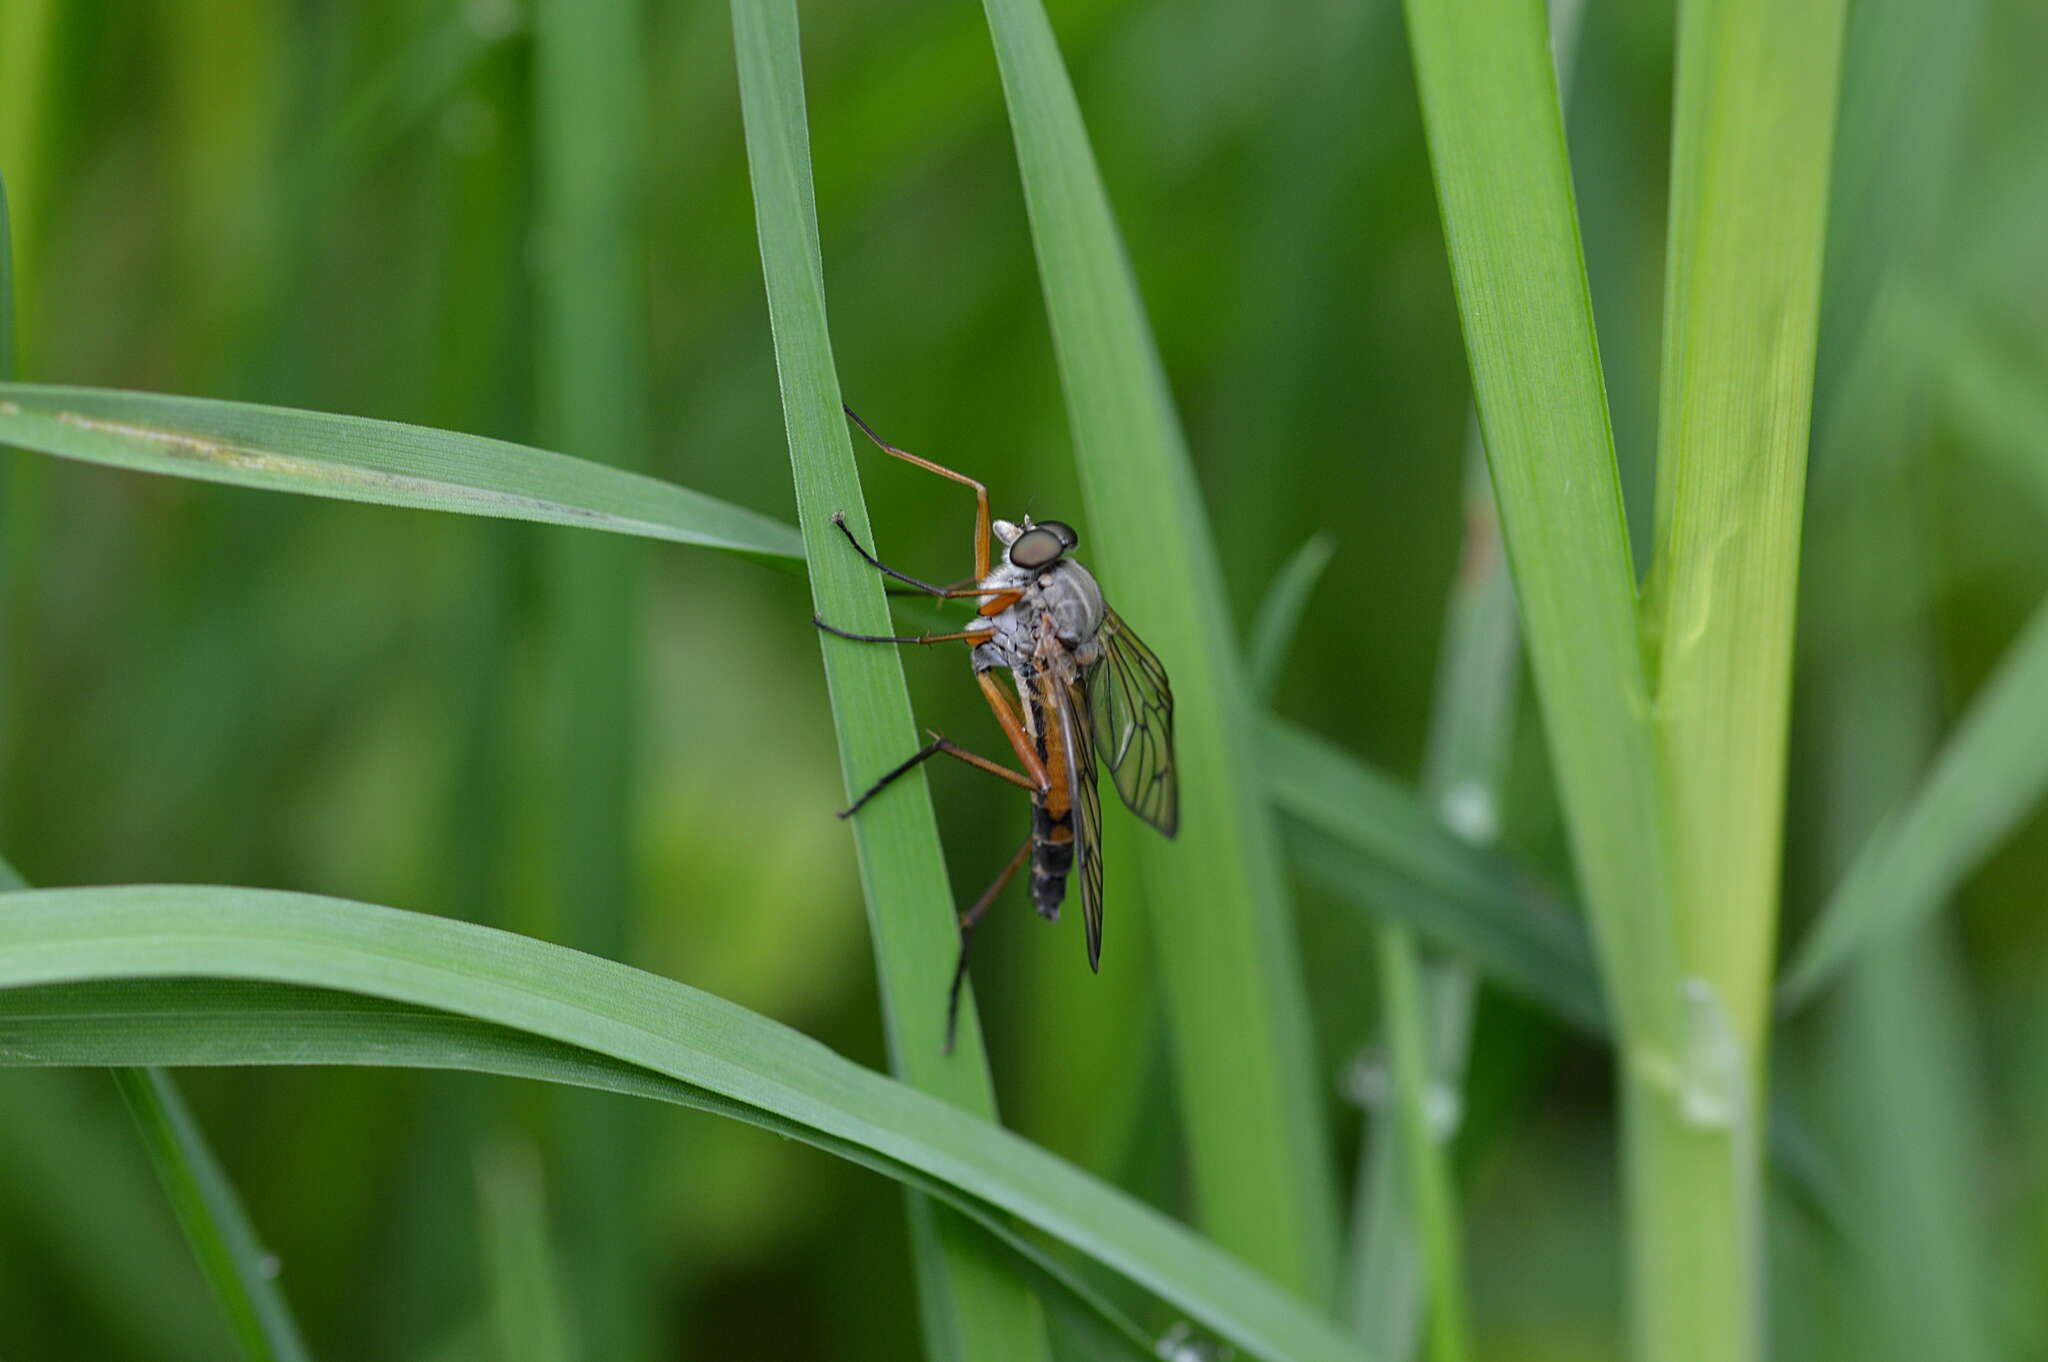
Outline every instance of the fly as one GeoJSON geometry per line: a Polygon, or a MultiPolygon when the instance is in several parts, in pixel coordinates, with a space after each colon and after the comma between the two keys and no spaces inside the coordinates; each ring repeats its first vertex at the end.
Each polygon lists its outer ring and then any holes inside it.
{"type": "Polygon", "coordinates": [[[1021,772],[967,750],[933,731],[930,742],[883,776],[839,815],[848,818],[898,778],[933,756],[945,754],[1024,788],[1032,798],[1032,831],[990,887],[959,917],[960,951],[948,998],[946,1049],[951,1050],[974,926],[1028,859],[1032,902],[1042,917],[1056,921],[1073,871],[1079,869],[1089,965],[1099,972],[1103,907],[1098,764],[1107,767],[1121,798],[1132,811],[1169,839],[1177,833],[1178,801],[1173,746],[1173,703],[1167,676],[1157,657],[1107,604],[1091,572],[1067,555],[1077,545],[1077,533],[1062,521],[991,521],[984,484],[884,442],[850,407],[845,412],[882,451],[976,491],[975,577],[959,586],[938,587],[885,565],[859,543],[838,512],[831,518],[863,560],[887,576],[933,598],[979,600],[975,621],[963,630],[914,636],[855,635],[814,618],[825,632],[861,643],[969,644],[975,679],[1022,768],[1021,772]],[[998,671],[1008,671],[1015,700],[997,678],[998,671]],[[1002,548],[1001,562],[991,563],[991,538],[1002,548]]]}

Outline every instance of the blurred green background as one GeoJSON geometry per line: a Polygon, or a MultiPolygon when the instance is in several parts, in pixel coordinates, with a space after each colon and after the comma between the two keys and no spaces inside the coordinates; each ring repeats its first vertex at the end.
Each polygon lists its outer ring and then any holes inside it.
{"type": "MultiPolygon", "coordinates": [[[[579,672],[563,667],[562,530],[268,495],[6,454],[0,465],[0,846],[34,884],[213,881],[344,895],[587,944],[562,907],[564,811],[607,798],[559,754],[579,672]]],[[[0,162],[14,213],[22,378],[230,398],[411,421],[545,444],[543,314],[549,264],[531,17],[509,1],[100,5],[0,0],[0,162]]],[[[1241,628],[1287,555],[1320,529],[1338,546],[1274,705],[1404,779],[1415,775],[1458,536],[1467,379],[1397,6],[1309,0],[1281,12],[1218,0],[1051,0],[1052,11],[1181,407],[1241,628]]],[[[1790,936],[2048,586],[2048,10],[2024,0],[1973,8],[1871,2],[1852,18],[1815,426],[1787,875],[1790,936]]],[[[612,1244],[634,1271],[610,1290],[623,1355],[906,1357],[919,1347],[898,1192],[811,1149],[708,1117],[467,1077],[370,1071],[206,1071],[184,1083],[271,1246],[316,1355],[408,1359],[488,1355],[478,1172],[509,1139],[537,1147],[562,1242],[612,1244]],[[563,1162],[596,1129],[633,1192],[604,1224],[581,1223],[563,1162]]],[[[1777,1197],[1773,1307],[1780,1357],[1915,1355],[1884,1312],[1898,1238],[1929,1196],[1972,1236],[1953,1251],[1988,1358],[2048,1351],[2048,819],[2036,816],[1972,880],[1953,913],[1785,1031],[1778,1100],[1801,1116],[1840,1213],[1777,1197]],[[1873,1134],[1953,1145],[1962,1184],[1905,1187],[1873,1134]]],[[[805,8],[806,79],[834,341],[847,396],[887,438],[985,479],[999,512],[1084,521],[988,32],[977,5],[887,0],[805,8]]],[[[625,957],[799,1027],[866,1063],[882,1064],[873,975],[807,597],[797,578],[703,552],[634,542],[620,548],[639,591],[628,646],[625,957]]],[[[568,445],[788,519],[793,513],[723,4],[645,6],[639,188],[627,234],[649,406],[644,452],[568,445]]],[[[110,1083],[98,1073],[0,1073],[0,1358],[222,1357],[230,1345],[110,1083]]],[[[1616,1356],[1619,1271],[1608,1056],[1516,1003],[1482,1004],[1460,1161],[1482,1351],[1516,1359],[1616,1356]]],[[[1103,975],[1088,976],[1076,921],[1048,929],[1009,899],[981,933],[975,970],[1006,1122],[1063,1155],[1179,1211],[1171,1097],[1150,1017],[1146,923],[1112,905],[1103,975]]],[[[1574,169],[1625,486],[1646,513],[1654,426],[1673,17],[1668,6],[1589,0],[1570,99],[1574,169]]],[[[1333,1122],[1351,1159],[1361,1125],[1339,1078],[1376,1035],[1369,926],[1301,885],[1297,902],[1333,1122]]],[[[971,500],[918,471],[869,458],[863,472],[883,556],[929,578],[967,570],[971,500]]],[[[956,891],[976,894],[1026,827],[1016,792],[960,769],[934,775],[956,891]]],[[[1532,712],[1516,767],[1508,840],[1560,884],[1569,876],[1532,712]]],[[[920,720],[979,745],[994,738],[960,657],[908,659],[920,720]]]]}

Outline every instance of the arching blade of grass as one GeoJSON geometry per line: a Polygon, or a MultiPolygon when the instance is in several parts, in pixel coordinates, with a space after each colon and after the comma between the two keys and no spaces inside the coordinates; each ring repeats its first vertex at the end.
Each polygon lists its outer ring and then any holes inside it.
{"type": "Polygon", "coordinates": [[[1862,947],[1894,937],[1938,910],[1979,862],[2048,791],[2048,637],[2048,603],[2036,612],[1957,726],[1912,797],[1877,827],[1828,901],[1787,971],[1781,991],[1788,1006],[1804,1002],[1862,947]]]}
{"type": "Polygon", "coordinates": [[[0,382],[0,443],[97,464],[275,491],[592,528],[717,548],[765,560],[800,558],[801,544],[792,528],[761,514],[646,476],[505,441],[378,420],[196,398],[0,382]]]}
{"type": "Polygon", "coordinates": [[[1113,602],[1164,660],[1175,690],[1181,808],[1180,839],[1170,844],[1141,831],[1111,849],[1117,864],[1137,863],[1161,925],[1158,947],[1200,1220],[1215,1237],[1311,1300],[1326,1300],[1335,1281],[1337,1198],[1286,890],[1269,813],[1260,797],[1253,713],[1206,518],[1146,319],[1054,34],[1038,0],[987,0],[986,7],[1018,151],[1018,160],[1089,513],[1088,554],[1113,602]]]}
{"type": "MultiPolygon", "coordinates": [[[[866,514],[831,349],[812,180],[795,0],[733,0],[732,7],[749,167],[784,414],[815,608],[820,618],[852,633],[893,634],[881,576],[863,562],[832,521],[837,514],[864,545],[878,552],[866,514]]],[[[851,819],[874,945],[891,1067],[905,1081],[993,1124],[996,1104],[970,988],[963,992],[957,1042],[948,1054],[946,1000],[959,948],[956,915],[924,772],[915,768],[851,819]]],[[[908,1203],[927,1348],[936,1358],[1037,1360],[1048,1355],[1043,1320],[1030,1290],[966,1226],[914,1196],[908,1203]]],[[[849,801],[921,746],[896,648],[820,635],[849,801]]]]}
{"type": "MultiPolygon", "coordinates": [[[[1256,1357],[1311,1360],[1355,1357],[1348,1340],[1290,1293],[1160,1214],[976,1115],[853,1064],[798,1033],[684,985],[558,946],[445,918],[273,891],[181,885],[20,892],[7,898],[0,919],[0,989],[113,980],[236,979],[352,993],[449,1012],[629,1065],[700,1089],[708,1100],[829,1145],[851,1145],[919,1170],[978,1202],[1014,1215],[1124,1275],[1256,1357]]],[[[224,1022],[193,1025],[178,1040],[180,1063],[286,1060],[299,1028],[272,1016],[265,1026],[238,1029],[224,1022]]],[[[36,1056],[36,1018],[46,1014],[60,1034],[78,1017],[76,990],[47,989],[10,998],[0,1063],[24,1063],[36,1056]]],[[[142,1026],[132,1018],[96,1029],[104,1045],[141,1045],[182,1033],[177,1025],[142,1026]]],[[[438,1050],[439,1067],[490,1069],[488,1037],[476,1033],[438,1050]]],[[[381,1063],[377,1027],[357,1031],[362,1060],[381,1063]]],[[[301,992],[278,990],[274,998],[311,1011],[301,992]]],[[[118,1053],[108,1048],[66,1060],[102,1062],[118,1053]]],[[[69,1034],[91,1037],[96,1027],[79,1023],[69,1034]]],[[[100,993],[120,998],[134,985],[100,993]]]]}
{"type": "Polygon", "coordinates": [[[1270,585],[1255,618],[1253,635],[1247,647],[1249,682],[1255,699],[1262,705],[1270,703],[1312,595],[1336,550],[1335,538],[1321,530],[1311,536],[1291,555],[1270,585]]]}
{"type": "Polygon", "coordinates": [[[1604,1033],[1609,1027],[1587,937],[1577,922],[1502,859],[1464,843],[1401,787],[1322,740],[1284,721],[1269,718],[1264,727],[1268,787],[1277,805],[1304,833],[1289,838],[1297,861],[1312,875],[1367,910],[1403,922],[1434,945],[1483,969],[1500,984],[1588,1032],[1604,1033]]]}
{"type": "MultiPolygon", "coordinates": [[[[289,1307],[266,1263],[268,1257],[240,1200],[169,1074],[153,1068],[114,1067],[113,1076],[141,1131],[151,1161],[205,1275],[227,1317],[230,1330],[250,1362],[300,1362],[308,1356],[289,1307]]],[[[0,894],[29,888],[11,864],[0,858],[0,894]]]]}
{"type": "Polygon", "coordinates": [[[736,1104],[681,1081],[526,1033],[435,1010],[329,990],[233,981],[178,979],[0,989],[0,1038],[22,1044],[11,1062],[34,1067],[93,1065],[147,1057],[169,1066],[276,1065],[380,1066],[487,1073],[658,1101],[724,1116],[811,1144],[939,1199],[973,1220],[1014,1255],[1014,1262],[1098,1317],[1103,1331],[1142,1357],[1152,1356],[1151,1338],[1010,1218],[920,1170],[768,1112],[736,1104]]]}

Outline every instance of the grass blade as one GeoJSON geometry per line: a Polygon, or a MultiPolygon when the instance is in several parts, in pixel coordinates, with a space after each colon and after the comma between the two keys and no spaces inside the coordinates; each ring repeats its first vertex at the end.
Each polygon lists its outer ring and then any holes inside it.
{"type": "Polygon", "coordinates": [[[1895,938],[1937,911],[1986,854],[2039,802],[2048,785],[2048,707],[2040,699],[2048,690],[2048,603],[2038,609],[1937,756],[1930,771],[1910,799],[1877,827],[1830,897],[1786,972],[1781,994],[1789,1007],[1805,1002],[1863,947],[1895,938]]]}
{"type": "MultiPolygon", "coordinates": [[[[648,365],[638,324],[646,287],[633,266],[642,256],[636,209],[644,180],[640,7],[634,0],[549,0],[535,8],[540,217],[545,253],[537,277],[541,321],[537,362],[541,432],[549,445],[600,462],[638,470],[647,462],[648,365]]],[[[642,623],[639,546],[610,536],[556,536],[546,541],[547,621],[558,721],[552,767],[556,844],[554,879],[564,942],[597,954],[627,958],[635,913],[633,826],[639,714],[635,636],[642,623]]],[[[560,1110],[564,1227],[572,1247],[565,1260],[583,1344],[594,1357],[632,1359],[654,1355],[654,1323],[664,1312],[648,1266],[643,1182],[649,1158],[630,1108],[581,1102],[560,1110]]]]}
{"type": "Polygon", "coordinates": [[[1266,763],[1271,798],[1303,832],[1288,838],[1298,863],[1327,887],[1408,926],[1442,949],[1472,962],[1500,984],[1587,1031],[1604,1032],[1608,1025],[1585,931],[1556,903],[1537,890],[1502,859],[1464,843],[1401,788],[1317,737],[1279,719],[1266,723],[1266,763]]]}
{"type": "Polygon", "coordinates": [[[1797,571],[1844,0],[1713,0],[1684,7],[1680,45],[1660,415],[1656,557],[1645,594],[1650,639],[1659,652],[1658,722],[1674,836],[1673,874],[1687,972],[1708,981],[1733,1019],[1754,1067],[1762,1071],[1777,913],[1797,571]]]}
{"type": "Polygon", "coordinates": [[[12,237],[5,179],[0,175],[0,381],[11,380],[16,373],[14,288],[12,257],[12,237]]]}
{"type": "Polygon", "coordinates": [[[1334,555],[1336,546],[1335,537],[1320,531],[1310,537],[1292,554],[1269,586],[1255,618],[1253,635],[1247,650],[1252,695],[1261,705],[1270,703],[1315,588],[1334,555]]]}
{"type": "MultiPolygon", "coordinates": [[[[274,1270],[241,1201],[169,1074],[151,1068],[115,1067],[112,1074],[141,1131],[151,1161],[203,1271],[245,1356],[255,1362],[301,1362],[308,1356],[289,1307],[276,1283],[274,1270]]],[[[23,891],[29,887],[10,863],[0,857],[0,893],[23,891]]]]}
{"type": "Polygon", "coordinates": [[[1408,0],[1411,44],[1481,426],[1529,651],[1596,941],[1623,1032],[1675,1055],[1679,1012],[1678,961],[1669,910],[1660,785],[1648,722],[1648,691],[1637,638],[1635,589],[1542,8],[1516,0],[1464,4],[1408,0]]]}
{"type": "Polygon", "coordinates": [[[530,1143],[509,1138],[480,1150],[477,1160],[477,1189],[488,1290],[498,1332],[494,1356],[525,1362],[569,1362],[580,1354],[572,1338],[556,1257],[549,1233],[540,1158],[530,1143]]]}
{"type": "MultiPolygon", "coordinates": [[[[733,0],[732,9],[751,182],[799,511],[818,616],[854,633],[892,634],[882,579],[853,552],[831,520],[838,513],[862,543],[873,547],[831,350],[812,181],[795,0],[733,0]]],[[[996,1105],[971,991],[962,999],[956,1048],[947,1055],[945,1001],[959,948],[956,919],[925,776],[919,767],[851,820],[867,904],[892,1069],[906,1082],[993,1123],[996,1105]]],[[[910,1217],[927,1346],[937,1358],[1046,1357],[1044,1323],[1032,1294],[966,1226],[912,1198],[910,1217]]],[[[820,635],[849,799],[920,746],[896,649],[820,635]]]]}
{"type": "MultiPolygon", "coordinates": [[[[1353,1357],[1348,1340],[1291,1294],[1157,1212],[959,1107],[853,1064],[798,1033],[684,985],[569,949],[450,919],[275,891],[185,886],[132,886],[19,893],[0,916],[0,990],[109,980],[236,979],[343,992],[435,1009],[514,1030],[690,1085],[734,1115],[778,1123],[830,1147],[853,1146],[927,1174],[979,1203],[1008,1212],[1124,1275],[1254,1356],[1309,1361],[1353,1357]]],[[[97,1062],[175,1038],[182,1063],[288,1062],[300,1025],[204,1025],[176,1037],[172,1028],[80,1022],[76,989],[1,994],[9,1019],[0,1032],[0,1063],[97,1062]],[[39,1053],[38,1020],[47,1017],[58,1036],[93,1038],[92,1051],[39,1053]]],[[[465,1038],[438,1048],[436,1067],[491,1069],[486,1028],[471,1027],[465,1038]]],[[[363,1061],[376,1063],[382,1030],[354,1029],[363,1061]]],[[[272,993],[295,1010],[313,1008],[296,988],[272,993]]],[[[132,982],[99,991],[100,1004],[134,994],[132,982]]]]}
{"type": "Polygon", "coordinates": [[[1209,1233],[1309,1299],[1325,1300],[1335,1281],[1337,1198],[1285,885],[1270,815],[1259,797],[1253,713],[1207,523],[1155,348],[1057,43],[1039,0],[987,0],[986,7],[1005,93],[1089,515],[1091,558],[1111,596],[1164,660],[1173,680],[1182,798],[1180,838],[1168,844],[1124,824],[1116,855],[1132,846],[1161,927],[1157,939],[1199,1217],[1209,1233]]]}
{"type": "Polygon", "coordinates": [[[84,462],[275,491],[591,528],[716,548],[762,559],[787,560],[801,556],[795,532],[772,518],[648,477],[505,441],[384,421],[206,399],[95,389],[0,383],[0,442],[84,462]]]}
{"type": "Polygon", "coordinates": [[[152,1163],[245,1357],[255,1362],[297,1362],[308,1357],[294,1321],[274,1281],[275,1271],[231,1185],[169,1075],[158,1068],[115,1067],[113,1075],[137,1122],[152,1163]]]}

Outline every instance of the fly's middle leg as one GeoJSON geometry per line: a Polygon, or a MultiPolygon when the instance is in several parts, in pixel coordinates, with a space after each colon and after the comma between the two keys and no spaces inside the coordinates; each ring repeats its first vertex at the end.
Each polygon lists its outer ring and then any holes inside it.
{"type": "Polygon", "coordinates": [[[949,992],[945,1052],[951,1053],[954,1043],[961,990],[967,976],[973,928],[1024,863],[1031,850],[1032,840],[1028,837],[996,879],[974,904],[959,917],[960,950],[949,992]]]}

